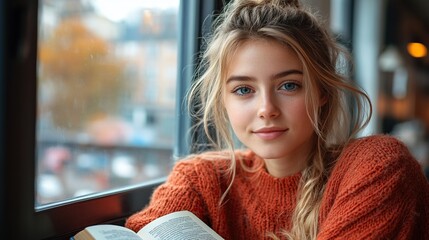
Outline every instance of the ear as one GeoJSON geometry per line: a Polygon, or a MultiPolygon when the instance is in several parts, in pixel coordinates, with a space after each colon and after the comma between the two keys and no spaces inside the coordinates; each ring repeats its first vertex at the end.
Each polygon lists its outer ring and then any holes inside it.
{"type": "Polygon", "coordinates": [[[321,107],[327,103],[328,97],[327,99],[326,95],[322,95],[321,97],[320,95],[319,102],[319,107],[321,107]]]}

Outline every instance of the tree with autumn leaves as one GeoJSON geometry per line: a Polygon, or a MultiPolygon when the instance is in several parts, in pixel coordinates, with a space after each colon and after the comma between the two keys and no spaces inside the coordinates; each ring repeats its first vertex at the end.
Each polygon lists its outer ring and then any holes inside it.
{"type": "Polygon", "coordinates": [[[47,90],[49,96],[47,100],[42,103],[39,110],[39,114],[50,114],[55,127],[71,130],[81,130],[89,120],[102,116],[116,115],[119,105],[125,96],[128,89],[127,79],[124,74],[124,64],[114,56],[108,42],[102,39],[87,29],[79,19],[71,18],[61,22],[51,35],[39,45],[39,82],[41,89],[47,90]]]}

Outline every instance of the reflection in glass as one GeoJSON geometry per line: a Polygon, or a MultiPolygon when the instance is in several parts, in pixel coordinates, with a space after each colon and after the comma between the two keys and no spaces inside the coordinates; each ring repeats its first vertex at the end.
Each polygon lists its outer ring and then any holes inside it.
{"type": "Polygon", "coordinates": [[[40,13],[38,51],[38,95],[37,130],[37,179],[36,206],[64,200],[83,195],[122,187],[165,176],[171,167],[175,122],[174,116],[176,84],[177,50],[177,19],[179,0],[169,1],[99,0],[95,1],[75,0],[42,0],[39,4],[40,13]]]}

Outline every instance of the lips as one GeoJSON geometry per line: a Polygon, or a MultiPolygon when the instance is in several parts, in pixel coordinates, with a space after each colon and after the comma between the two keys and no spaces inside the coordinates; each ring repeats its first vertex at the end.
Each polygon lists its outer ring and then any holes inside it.
{"type": "Polygon", "coordinates": [[[259,137],[264,140],[272,140],[277,138],[286,132],[288,129],[272,127],[268,128],[262,128],[252,132],[259,137]]]}

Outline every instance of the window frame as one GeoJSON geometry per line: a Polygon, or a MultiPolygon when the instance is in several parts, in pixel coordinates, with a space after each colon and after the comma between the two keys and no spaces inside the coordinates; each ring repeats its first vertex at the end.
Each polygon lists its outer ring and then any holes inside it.
{"type": "MultiPolygon", "coordinates": [[[[17,239],[68,239],[78,231],[89,225],[104,223],[122,224],[129,215],[139,210],[147,204],[154,188],[166,180],[165,178],[143,183],[137,186],[104,192],[85,197],[81,197],[35,208],[36,149],[37,69],[37,33],[39,13],[38,8],[39,0],[16,0],[12,1],[0,1],[0,138],[2,143],[0,147],[0,234],[12,236],[17,239]]],[[[179,51],[178,68],[178,82],[176,111],[178,118],[177,137],[174,151],[175,155],[181,156],[190,153],[189,144],[193,139],[186,140],[187,132],[192,121],[188,116],[183,101],[187,90],[190,85],[198,58],[203,34],[207,33],[211,24],[211,20],[208,16],[222,7],[225,1],[219,0],[185,0],[180,3],[179,15],[180,19],[179,51]]]]}

